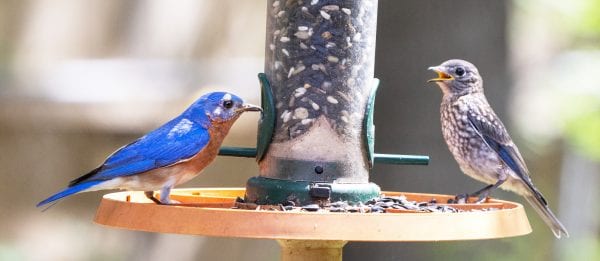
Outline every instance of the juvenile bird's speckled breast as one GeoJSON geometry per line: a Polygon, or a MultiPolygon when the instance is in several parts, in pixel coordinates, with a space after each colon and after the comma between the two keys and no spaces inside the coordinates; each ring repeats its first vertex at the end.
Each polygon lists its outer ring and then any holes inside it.
{"type": "Polygon", "coordinates": [[[496,154],[484,141],[470,122],[468,118],[468,113],[482,113],[481,109],[483,105],[480,100],[468,95],[457,97],[444,97],[440,109],[442,133],[449,149],[463,172],[473,178],[482,182],[489,183],[495,183],[498,176],[498,171],[501,167],[501,161],[496,154]]]}

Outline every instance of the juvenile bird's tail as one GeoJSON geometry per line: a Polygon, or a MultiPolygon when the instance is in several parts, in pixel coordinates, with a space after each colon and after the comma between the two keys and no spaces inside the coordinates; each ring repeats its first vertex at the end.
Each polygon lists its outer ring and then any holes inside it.
{"type": "Polygon", "coordinates": [[[40,202],[35,206],[38,207],[44,206],[55,201],[71,195],[76,193],[81,192],[89,188],[102,182],[104,181],[86,181],[88,182],[84,182],[68,187],[61,191],[55,194],[40,202]]]}
{"type": "Polygon", "coordinates": [[[561,238],[562,235],[569,237],[568,231],[566,229],[561,223],[558,219],[553,213],[548,206],[546,201],[540,192],[534,189],[533,194],[527,195],[523,195],[526,199],[538,214],[549,227],[557,238],[561,238]]]}

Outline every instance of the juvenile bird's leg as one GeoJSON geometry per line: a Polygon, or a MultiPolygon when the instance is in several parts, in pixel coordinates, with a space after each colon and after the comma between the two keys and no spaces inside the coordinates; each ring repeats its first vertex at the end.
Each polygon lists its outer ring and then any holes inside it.
{"type": "Polygon", "coordinates": [[[485,202],[485,201],[491,192],[493,190],[497,188],[503,184],[508,178],[509,174],[508,170],[502,165],[500,165],[497,171],[498,175],[498,179],[496,183],[495,184],[491,184],[469,195],[471,197],[478,197],[478,199],[475,203],[481,203],[485,202]]]}
{"type": "Polygon", "coordinates": [[[163,204],[160,200],[155,197],[154,196],[154,191],[145,191],[144,193],[146,197],[154,202],[154,203],[159,204],[163,204]]]}
{"type": "Polygon", "coordinates": [[[477,195],[478,199],[476,203],[481,203],[485,201],[491,192],[493,190],[497,188],[501,185],[506,181],[506,177],[502,178],[504,179],[500,179],[494,184],[489,185],[478,191],[469,196],[476,197],[477,195]]]}
{"type": "MultiPolygon", "coordinates": [[[[479,197],[480,194],[485,191],[489,191],[494,185],[495,184],[491,184],[475,192],[471,193],[464,193],[456,195],[454,199],[451,199],[450,198],[449,203],[467,203],[469,198],[472,197],[479,197]]],[[[479,203],[480,197],[477,202],[479,203]]]]}
{"type": "Polygon", "coordinates": [[[481,189],[477,191],[472,193],[468,193],[460,194],[456,196],[452,203],[456,203],[467,202],[470,197],[478,197],[478,199],[475,203],[483,203],[487,198],[491,192],[493,190],[497,188],[503,184],[506,180],[506,175],[502,175],[495,184],[492,184],[488,185],[481,189]]]}

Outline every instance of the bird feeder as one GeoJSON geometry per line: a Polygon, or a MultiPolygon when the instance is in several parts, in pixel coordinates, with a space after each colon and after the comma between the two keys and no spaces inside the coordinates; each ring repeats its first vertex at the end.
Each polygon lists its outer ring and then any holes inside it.
{"type": "Polygon", "coordinates": [[[494,199],[482,204],[435,204],[436,207],[451,208],[457,211],[432,213],[424,209],[388,208],[383,211],[370,211],[360,207],[384,194],[388,201],[399,200],[419,202],[444,202],[453,197],[444,195],[392,192],[381,192],[380,187],[368,180],[374,164],[382,163],[426,165],[430,159],[426,156],[378,154],[374,152],[375,130],[373,123],[375,96],[379,81],[373,77],[376,32],[377,0],[313,0],[297,1],[267,0],[267,16],[265,73],[258,74],[262,92],[261,100],[264,112],[259,123],[257,148],[222,148],[220,154],[227,156],[255,157],[259,166],[258,176],[250,178],[244,188],[182,189],[172,191],[171,197],[182,203],[174,206],[157,205],[150,202],[139,192],[122,192],[105,195],[99,208],[95,221],[105,225],[145,231],[216,236],[277,239],[282,247],[282,260],[340,260],[342,248],[347,241],[427,241],[481,239],[523,235],[531,232],[523,207],[516,203],[494,199]],[[355,212],[386,212],[382,213],[352,213],[344,210],[340,213],[321,208],[337,202],[357,207],[355,212]]]}

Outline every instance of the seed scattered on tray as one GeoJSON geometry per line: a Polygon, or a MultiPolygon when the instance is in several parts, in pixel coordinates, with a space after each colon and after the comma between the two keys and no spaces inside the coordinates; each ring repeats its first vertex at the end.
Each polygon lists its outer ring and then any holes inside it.
{"type": "Polygon", "coordinates": [[[354,205],[348,204],[348,202],[342,201],[320,204],[309,204],[302,206],[297,206],[294,202],[290,201],[285,204],[275,205],[259,205],[252,203],[245,203],[243,199],[238,197],[236,200],[236,205],[232,208],[239,209],[257,210],[280,211],[305,212],[324,212],[347,213],[387,213],[410,212],[435,213],[448,213],[471,212],[491,211],[498,210],[497,208],[471,208],[466,210],[443,204],[439,204],[434,197],[430,201],[420,202],[408,200],[405,196],[390,196],[382,195],[379,197],[365,202],[354,205]]]}

